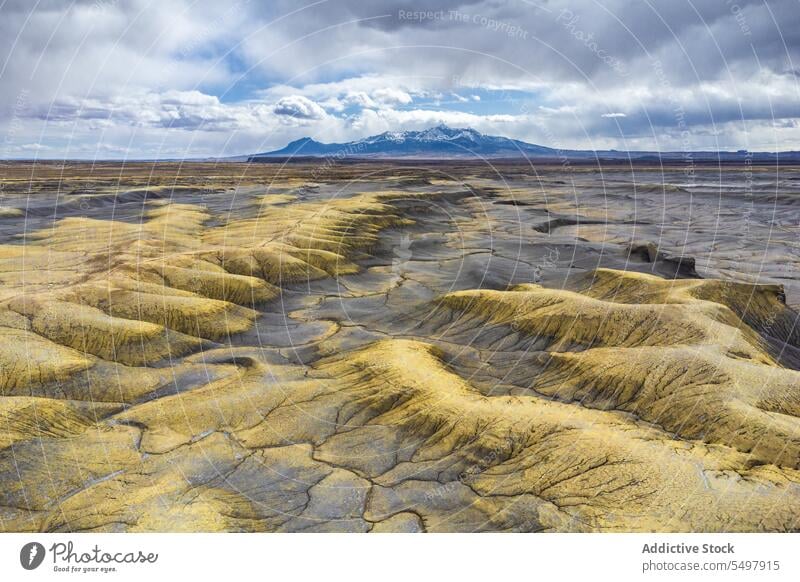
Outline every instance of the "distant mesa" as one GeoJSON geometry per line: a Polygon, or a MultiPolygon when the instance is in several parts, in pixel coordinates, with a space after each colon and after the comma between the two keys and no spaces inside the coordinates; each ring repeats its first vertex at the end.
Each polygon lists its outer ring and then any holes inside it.
{"type": "Polygon", "coordinates": [[[443,160],[484,159],[532,159],[558,161],[579,160],[622,160],[683,162],[692,161],[728,161],[772,162],[778,160],[800,162],[800,152],[783,152],[779,153],[738,151],[661,152],[653,151],[583,150],[565,150],[533,144],[505,137],[485,135],[472,128],[453,128],[443,124],[420,131],[389,131],[359,140],[342,143],[323,143],[307,137],[293,141],[281,149],[247,156],[247,162],[271,162],[311,158],[346,159],[436,159],[443,160]]]}

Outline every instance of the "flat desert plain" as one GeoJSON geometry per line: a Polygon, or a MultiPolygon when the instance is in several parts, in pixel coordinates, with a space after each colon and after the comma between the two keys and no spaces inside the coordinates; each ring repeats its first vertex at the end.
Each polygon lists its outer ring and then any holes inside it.
{"type": "Polygon", "coordinates": [[[0,163],[0,531],[398,531],[797,531],[800,525],[800,169],[791,167],[648,166],[430,162],[319,163],[187,163],[0,163]]]}

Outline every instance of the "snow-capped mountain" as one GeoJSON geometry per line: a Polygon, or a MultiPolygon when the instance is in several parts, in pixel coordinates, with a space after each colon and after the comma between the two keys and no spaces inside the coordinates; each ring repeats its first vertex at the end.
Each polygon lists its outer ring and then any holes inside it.
{"type": "Polygon", "coordinates": [[[321,143],[307,137],[292,142],[280,150],[247,156],[247,161],[268,161],[279,159],[318,157],[337,159],[396,159],[400,158],[419,159],[520,159],[558,160],[562,164],[565,160],[587,161],[640,161],[657,163],[674,162],[686,162],[688,153],[693,162],[748,162],[772,162],[778,159],[787,163],[800,163],[800,152],[783,152],[779,153],[738,151],[734,152],[720,151],[674,152],[599,150],[560,150],[499,136],[488,136],[470,128],[453,128],[443,124],[420,131],[389,131],[359,140],[345,143],[321,143]]]}
{"type": "Polygon", "coordinates": [[[352,142],[327,144],[318,142],[310,138],[303,138],[292,142],[280,150],[252,155],[250,160],[267,157],[324,157],[331,156],[340,157],[432,158],[516,157],[525,156],[557,156],[557,150],[499,136],[488,136],[470,128],[452,128],[445,125],[440,125],[420,131],[389,131],[352,142]]]}

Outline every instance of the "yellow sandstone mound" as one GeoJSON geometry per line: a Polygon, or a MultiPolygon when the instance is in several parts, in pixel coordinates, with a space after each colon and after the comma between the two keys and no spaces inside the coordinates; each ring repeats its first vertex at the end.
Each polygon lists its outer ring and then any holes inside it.
{"type": "Polygon", "coordinates": [[[44,437],[57,438],[66,438],[80,434],[97,423],[99,419],[119,411],[121,406],[111,404],[89,403],[78,401],[66,401],[47,398],[13,397],[6,396],[0,399],[0,448],[6,448],[18,441],[44,437]]]}
{"type": "MultiPolygon", "coordinates": [[[[360,457],[364,473],[374,477],[380,486],[371,496],[370,517],[387,517],[408,503],[429,524],[454,525],[436,512],[437,498],[425,501],[424,487],[413,489],[413,481],[458,479],[453,490],[465,486],[487,500],[511,496],[524,507],[533,502],[542,528],[585,527],[591,529],[746,529],[762,518],[740,514],[740,503],[750,500],[757,490],[763,509],[772,511],[773,526],[784,527],[794,522],[789,507],[775,508],[786,486],[797,487],[798,473],[770,468],[750,470],[750,458],[729,448],[673,441],[656,429],[635,424],[622,417],[534,397],[482,396],[445,366],[437,349],[418,342],[390,340],[322,365],[337,376],[349,378],[358,396],[359,413],[347,417],[353,428],[324,442],[320,457],[336,463],[360,457]],[[367,444],[381,426],[394,433],[396,456],[388,472],[367,444]],[[708,504],[715,506],[716,515],[708,515],[708,504]],[[680,515],[668,508],[681,505],[680,515]]],[[[496,519],[487,511],[486,520],[496,519]]]]}
{"type": "Polygon", "coordinates": [[[519,285],[507,291],[468,291],[449,294],[441,301],[447,308],[497,324],[507,324],[522,333],[546,340],[548,356],[545,372],[532,378],[527,388],[540,394],[598,409],[627,411],[680,437],[725,445],[750,455],[750,462],[800,468],[800,372],[782,367],[772,356],[768,344],[744,321],[780,321],[789,316],[774,287],[701,280],[666,280],[650,275],[604,270],[599,270],[587,277],[581,292],[547,289],[537,285],[519,285]]]}
{"type": "MultiPolygon", "coordinates": [[[[279,297],[280,286],[331,276],[356,273],[359,268],[349,259],[372,249],[382,228],[408,223],[387,203],[400,193],[387,192],[289,206],[262,204],[255,218],[235,220],[221,226],[205,226],[211,215],[200,205],[171,203],[160,200],[149,203],[140,223],[72,217],[59,220],[53,227],[29,234],[27,245],[0,245],[0,273],[6,312],[29,319],[29,329],[56,344],[51,350],[55,355],[60,345],[110,361],[136,366],[178,357],[201,348],[204,340],[219,340],[251,329],[259,313],[254,309],[279,297]]],[[[49,382],[79,368],[54,355],[53,361],[40,371],[49,382]]],[[[26,385],[28,376],[9,369],[7,385],[26,385]]]]}
{"type": "MultiPolygon", "coordinates": [[[[730,447],[669,439],[661,429],[636,422],[619,414],[531,396],[483,396],[444,363],[445,354],[430,344],[410,340],[384,340],[357,351],[323,360],[307,376],[301,369],[285,368],[275,378],[269,365],[239,352],[240,373],[189,392],[156,399],[109,417],[94,429],[69,428],[75,436],[47,440],[47,464],[63,468],[57,479],[34,485],[31,479],[46,469],[37,451],[20,443],[15,450],[27,488],[7,491],[3,498],[21,506],[6,527],[42,529],[48,531],[122,528],[129,531],[173,530],[165,519],[177,519],[179,530],[281,530],[348,531],[422,529],[429,531],[496,530],[544,531],[750,530],[762,527],[777,530],[793,528],[800,500],[789,492],[800,485],[800,474],[785,467],[753,463],[751,457],[730,447]],[[75,450],[91,453],[102,442],[104,455],[74,459],[75,450]],[[419,521],[395,517],[412,511],[419,521]]],[[[0,455],[0,472],[10,468],[0,455]]]]}
{"type": "Polygon", "coordinates": [[[93,307],[60,301],[17,300],[11,301],[11,308],[30,317],[32,330],[58,344],[71,347],[83,354],[91,354],[107,360],[134,365],[155,362],[169,356],[179,356],[199,346],[200,341],[196,338],[170,332],[162,326],[130,318],[112,317],[93,307]]]}
{"type": "Polygon", "coordinates": [[[0,384],[3,396],[16,395],[27,395],[32,387],[67,378],[72,375],[85,370],[92,365],[92,361],[77,351],[50,341],[28,330],[9,327],[0,327],[3,343],[0,353],[0,384]]]}

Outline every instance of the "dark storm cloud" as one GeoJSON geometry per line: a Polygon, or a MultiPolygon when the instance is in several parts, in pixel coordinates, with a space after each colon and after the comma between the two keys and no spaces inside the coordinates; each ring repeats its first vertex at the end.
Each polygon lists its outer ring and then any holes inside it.
{"type": "MultiPolygon", "coordinates": [[[[419,66],[433,71],[484,68],[485,62],[493,62],[497,79],[521,74],[517,66],[535,76],[561,78],[590,78],[600,83],[615,78],[597,55],[598,51],[614,56],[640,75],[645,75],[652,59],[661,58],[665,72],[675,83],[688,83],[726,73],[728,69],[738,67],[750,70],[766,67],[782,71],[790,60],[798,61],[800,11],[797,0],[699,0],[674,0],[655,2],[628,0],[536,2],[511,1],[414,1],[362,2],[346,0],[315,5],[281,24],[286,40],[309,34],[315,35],[292,48],[301,71],[332,58],[344,57],[359,48],[386,49],[386,66],[397,71],[419,66]],[[323,28],[339,23],[341,27],[318,34],[323,28]],[[424,48],[399,50],[391,47],[411,47],[420,43],[424,48]],[[507,34],[512,26],[526,34],[507,34]],[[496,64],[507,61],[510,67],[496,64]]],[[[270,14],[284,13],[297,8],[293,2],[282,0],[268,8],[270,14]]],[[[277,45],[273,32],[266,44],[277,45]]],[[[264,66],[281,68],[279,63],[268,63],[264,66]]],[[[258,47],[260,38],[257,34],[252,42],[258,47]]]]}
{"type": "MultiPolygon", "coordinates": [[[[348,0],[324,3],[287,20],[280,34],[252,35],[245,49],[257,63],[259,54],[282,54],[281,44],[309,34],[302,43],[291,45],[292,60],[268,59],[259,64],[270,73],[291,77],[299,83],[322,79],[333,70],[363,72],[378,71],[396,76],[425,77],[429,86],[444,91],[460,84],[533,87],[550,107],[570,106],[583,110],[585,127],[594,127],[601,113],[625,107],[630,111],[624,126],[637,133],[652,126],[676,125],[676,116],[685,124],[727,123],[731,121],[797,117],[798,86],[781,82],[772,93],[761,91],[764,83],[775,84],[775,76],[795,69],[800,61],[800,9],[797,0],[673,0],[660,2],[635,0],[521,2],[517,1],[434,2],[422,1],[367,3],[348,0]],[[580,84],[576,91],[571,84],[569,94],[557,90],[560,83],[580,84]],[[619,87],[629,89],[628,95],[619,95],[619,87]]],[[[276,12],[289,11],[291,4],[287,0],[270,9],[276,12]]]]}
{"type": "Polygon", "coordinates": [[[17,1],[0,5],[0,101],[5,108],[23,88],[39,103],[48,103],[57,98],[107,96],[145,88],[189,89],[226,80],[227,71],[206,56],[195,55],[185,49],[213,43],[227,31],[206,29],[202,22],[216,19],[218,10],[198,3],[189,10],[190,5],[180,0],[161,0],[157,3],[144,0],[123,0],[68,1],[49,0],[39,3],[17,1]]]}

